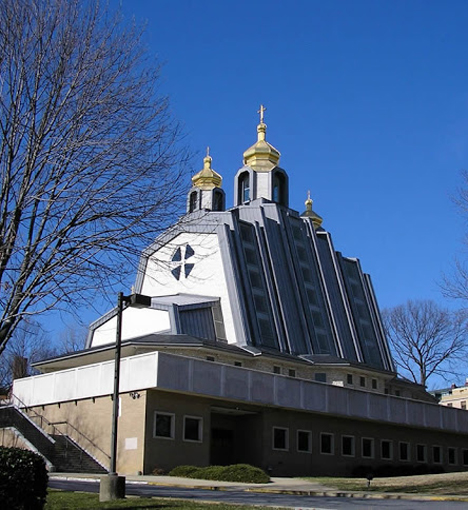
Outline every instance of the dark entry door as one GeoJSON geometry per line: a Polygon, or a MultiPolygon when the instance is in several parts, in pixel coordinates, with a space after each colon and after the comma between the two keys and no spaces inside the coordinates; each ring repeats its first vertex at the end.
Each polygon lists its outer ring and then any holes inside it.
{"type": "Polygon", "coordinates": [[[210,465],[229,465],[234,463],[234,430],[214,428],[211,431],[211,442],[210,465]]]}

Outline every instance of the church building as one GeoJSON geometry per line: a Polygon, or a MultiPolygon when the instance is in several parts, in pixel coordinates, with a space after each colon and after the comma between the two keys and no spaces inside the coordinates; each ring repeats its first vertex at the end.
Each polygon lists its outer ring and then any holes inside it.
{"type": "MultiPolygon", "coordinates": [[[[350,475],[363,469],[398,468],[455,471],[468,470],[468,412],[440,406],[422,387],[397,376],[370,277],[363,270],[358,259],[338,252],[309,195],[302,214],[289,207],[289,181],[287,172],[280,166],[280,152],[267,141],[264,108],[260,108],[256,142],[243,153],[243,164],[234,177],[234,205],[227,209],[221,174],[216,172],[208,150],[201,171],[193,176],[186,204],[186,214],[142,253],[134,288],[135,294],[151,297],[149,306],[142,308],[128,306],[123,310],[117,460],[117,471],[122,474],[149,473],[186,464],[202,466],[247,463],[263,468],[274,476],[350,475]]],[[[46,424],[55,424],[106,468],[109,464],[113,382],[117,315],[115,308],[90,325],[86,350],[38,362],[41,375],[15,381],[13,393],[17,407],[31,417],[43,416],[46,424]]]]}

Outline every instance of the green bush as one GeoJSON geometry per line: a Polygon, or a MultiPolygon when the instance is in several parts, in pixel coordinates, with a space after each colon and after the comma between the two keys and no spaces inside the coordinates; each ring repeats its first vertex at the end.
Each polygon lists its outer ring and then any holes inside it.
{"type": "Polygon", "coordinates": [[[195,466],[186,465],[182,465],[173,469],[169,472],[169,476],[182,477],[190,478],[191,476],[190,475],[195,471],[199,469],[195,466]]]}
{"type": "Polygon", "coordinates": [[[0,499],[2,507],[11,510],[42,510],[45,504],[47,495],[47,490],[48,476],[45,463],[41,456],[31,451],[17,448],[10,448],[0,447],[0,499]]]}
{"type": "Polygon", "coordinates": [[[245,483],[268,483],[271,479],[262,469],[246,464],[237,464],[229,466],[210,466],[206,467],[184,466],[180,466],[175,468],[169,472],[169,476],[177,476],[189,478],[219,481],[225,481],[245,483]]]}

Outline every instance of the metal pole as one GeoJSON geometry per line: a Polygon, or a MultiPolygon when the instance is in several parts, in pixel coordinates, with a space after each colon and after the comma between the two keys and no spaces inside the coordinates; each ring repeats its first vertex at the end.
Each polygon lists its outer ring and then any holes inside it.
{"type": "Polygon", "coordinates": [[[124,297],[122,291],[118,294],[117,317],[116,337],[115,354],[114,388],[113,395],[113,411],[112,434],[110,469],[110,474],[117,474],[116,468],[117,438],[119,408],[119,390],[120,368],[121,349],[122,327],[122,320],[124,297]]]}

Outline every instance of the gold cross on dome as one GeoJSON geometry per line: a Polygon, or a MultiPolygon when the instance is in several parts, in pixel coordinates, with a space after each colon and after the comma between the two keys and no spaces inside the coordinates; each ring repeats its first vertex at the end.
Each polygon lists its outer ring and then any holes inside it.
{"type": "Polygon", "coordinates": [[[260,105],[260,109],[256,112],[260,114],[260,123],[263,124],[264,122],[264,112],[265,112],[267,108],[262,105],[260,105]]]}

